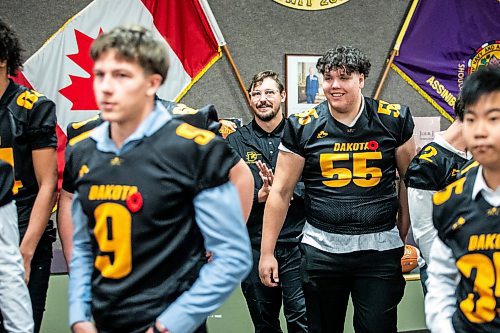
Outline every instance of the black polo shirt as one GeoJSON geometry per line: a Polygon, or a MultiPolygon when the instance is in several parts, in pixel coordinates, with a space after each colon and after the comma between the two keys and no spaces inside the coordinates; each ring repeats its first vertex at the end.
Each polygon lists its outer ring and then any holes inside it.
{"type": "MultiPolygon", "coordinates": [[[[270,133],[262,129],[254,120],[240,128],[234,133],[228,136],[227,140],[232,147],[243,159],[251,169],[254,179],[254,196],[252,210],[247,225],[252,246],[260,248],[262,232],[262,225],[265,202],[259,203],[257,195],[263,184],[256,162],[260,160],[275,172],[276,165],[278,154],[278,147],[280,143],[285,124],[285,119],[270,133]]],[[[304,202],[304,185],[300,181],[295,188],[292,201],[284,224],[278,239],[278,244],[294,244],[298,243],[305,221],[304,202]]]]}

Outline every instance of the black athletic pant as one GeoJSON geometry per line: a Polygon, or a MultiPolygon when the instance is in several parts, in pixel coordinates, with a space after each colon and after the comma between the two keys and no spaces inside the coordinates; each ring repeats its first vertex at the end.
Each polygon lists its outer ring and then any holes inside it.
{"type": "Polygon", "coordinates": [[[40,240],[34,254],[31,264],[31,271],[28,286],[32,305],[35,328],[34,332],[39,333],[45,309],[46,300],[51,268],[52,256],[52,245],[54,238],[45,233],[40,240]]]}
{"type": "Polygon", "coordinates": [[[322,251],[306,244],[301,244],[302,257],[301,266],[303,288],[305,297],[310,333],[342,333],[344,329],[344,324],[349,295],[352,297],[354,308],[354,328],[357,333],[397,333],[397,306],[401,300],[404,293],[405,281],[402,274],[400,260],[404,251],[403,247],[385,251],[360,251],[342,254],[335,254],[322,251]]]}
{"type": "Polygon", "coordinates": [[[296,244],[286,245],[277,244],[275,252],[275,256],[278,262],[280,282],[279,287],[267,287],[261,283],[258,272],[260,253],[258,249],[252,249],[253,257],[253,266],[249,275],[242,283],[242,290],[245,297],[256,333],[281,333],[279,317],[282,301],[284,313],[287,323],[287,329],[289,333],[307,333],[307,322],[304,295],[301,287],[300,266],[300,252],[296,244]]]}

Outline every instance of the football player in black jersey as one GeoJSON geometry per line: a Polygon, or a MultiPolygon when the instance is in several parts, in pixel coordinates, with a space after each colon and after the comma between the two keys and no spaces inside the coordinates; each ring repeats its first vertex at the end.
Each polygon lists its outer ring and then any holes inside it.
{"type": "Polygon", "coordinates": [[[415,152],[415,146],[412,136],[414,124],[408,107],[364,97],[361,92],[370,69],[370,63],[364,54],[356,48],[341,46],[327,52],[317,63],[318,70],[324,77],[322,86],[327,100],[314,108],[288,118],[281,143],[274,181],[265,209],[260,266],[261,280],[270,287],[278,277],[277,265],[273,253],[277,237],[282,226],[294,187],[301,175],[305,185],[306,222],[301,246],[302,254],[302,279],[310,332],[343,332],[345,316],[349,295],[352,296],[354,308],[354,327],[357,332],[397,332],[397,306],[403,295],[405,283],[402,273],[400,260],[404,251],[404,242],[409,226],[407,201],[404,183],[400,182],[399,199],[396,189],[396,168],[402,178],[415,152]]]}
{"type": "Polygon", "coordinates": [[[426,269],[430,259],[430,249],[437,232],[432,223],[432,195],[458,179],[460,171],[471,158],[470,152],[466,152],[465,143],[462,134],[462,127],[463,109],[461,101],[457,100],[455,107],[455,120],[446,130],[435,134],[434,140],[423,147],[411,162],[405,176],[405,182],[408,193],[408,202],[413,236],[425,263],[420,269],[420,276],[424,294],[426,290],[425,282],[427,278],[426,269]]]}
{"type": "Polygon", "coordinates": [[[165,45],[150,31],[140,26],[116,27],[99,36],[92,45],[91,56],[94,61],[94,92],[104,122],[93,130],[88,137],[72,141],[67,160],[67,168],[75,191],[72,208],[74,231],[69,293],[69,319],[73,332],[205,332],[203,322],[208,314],[220,306],[247,273],[251,265],[250,243],[245,228],[237,191],[229,180],[229,171],[233,165],[233,156],[229,146],[212,132],[195,127],[173,117],[154,97],[168,71],[168,55],[165,45]],[[213,261],[200,265],[205,249],[214,253],[213,261]]]}
{"type": "Polygon", "coordinates": [[[453,332],[460,333],[483,332],[500,332],[500,160],[500,67],[483,67],[469,76],[464,83],[460,96],[465,108],[463,118],[463,135],[466,145],[479,165],[470,169],[464,176],[433,196],[433,220],[439,236],[433,242],[427,280],[428,291],[425,301],[425,308],[427,324],[431,332],[453,332]]]}
{"type": "Polygon", "coordinates": [[[21,241],[20,247],[25,269],[25,276],[31,296],[35,326],[35,332],[39,332],[45,307],[52,257],[52,243],[55,239],[55,231],[49,218],[56,199],[57,171],[56,144],[56,115],[54,102],[37,92],[16,84],[7,75],[15,75],[22,65],[21,50],[17,37],[8,25],[0,18],[0,158],[13,166],[15,175],[14,193],[18,212],[18,224],[21,241]]]}
{"type": "MultiPolygon", "coordinates": [[[[71,205],[74,189],[71,183],[71,179],[65,167],[63,175],[62,188],[59,196],[57,222],[57,228],[63,251],[64,256],[68,267],[70,262],[72,247],[72,235],[73,229],[71,221],[71,205]]],[[[221,120],[218,117],[216,109],[213,105],[208,105],[197,110],[190,108],[183,104],[161,99],[156,96],[156,100],[164,105],[168,112],[170,112],[174,118],[179,118],[193,126],[209,130],[220,135],[221,120]]],[[[248,219],[252,205],[253,181],[251,171],[242,159],[235,153],[233,165],[230,172],[230,180],[236,187],[239,194],[245,221],[248,219]]],[[[84,121],[71,123],[67,127],[66,131],[68,146],[71,147],[73,141],[81,140],[86,137],[90,136],[91,130],[100,125],[103,121],[100,115],[97,115],[84,121]]],[[[232,122],[225,123],[230,129],[232,122]]]]}

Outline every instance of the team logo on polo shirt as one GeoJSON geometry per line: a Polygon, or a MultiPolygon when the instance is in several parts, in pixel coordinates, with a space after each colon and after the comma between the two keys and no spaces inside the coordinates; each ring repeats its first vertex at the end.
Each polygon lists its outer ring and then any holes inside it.
{"type": "Polygon", "coordinates": [[[258,153],[253,151],[248,151],[250,152],[246,152],[246,162],[247,164],[256,163],[257,160],[259,160],[259,157],[262,155],[258,153]]]}

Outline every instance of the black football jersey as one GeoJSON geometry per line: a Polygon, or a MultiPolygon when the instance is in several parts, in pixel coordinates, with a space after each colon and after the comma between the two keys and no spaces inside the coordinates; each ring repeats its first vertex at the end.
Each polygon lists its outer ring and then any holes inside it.
{"type": "Polygon", "coordinates": [[[12,191],[14,182],[14,177],[12,167],[6,162],[0,160],[0,207],[1,207],[9,203],[13,200],[13,195],[12,191]]]}
{"type": "Polygon", "coordinates": [[[204,254],[203,238],[195,221],[193,199],[200,191],[226,183],[232,163],[232,153],[227,143],[210,131],[200,129],[173,118],[151,136],[145,138],[136,146],[118,156],[113,153],[97,151],[95,140],[88,138],[77,143],[70,151],[67,163],[68,172],[72,177],[88,222],[94,260],[94,272],[92,278],[92,302],[93,316],[99,328],[108,331],[132,332],[153,322],[160,313],[183,292],[189,288],[197,277],[204,254]]]}
{"type": "MultiPolygon", "coordinates": [[[[219,125],[217,111],[213,105],[208,105],[198,109],[193,109],[182,104],[157,98],[158,101],[171,113],[174,118],[178,118],[193,126],[209,130],[217,134],[219,133],[220,123],[219,125]]],[[[69,124],[67,128],[67,135],[68,145],[66,155],[67,156],[73,144],[90,136],[92,130],[103,122],[99,114],[98,115],[87,120],[80,122],[74,122],[69,124]]],[[[64,169],[63,176],[62,188],[68,192],[73,193],[74,191],[74,186],[70,181],[70,175],[67,174],[66,168],[64,169]]],[[[233,158],[234,166],[239,160],[239,156],[235,155],[233,158]]]]}
{"type": "Polygon", "coordinates": [[[51,147],[56,148],[57,144],[56,129],[56,115],[54,103],[43,95],[37,92],[10,82],[0,101],[0,158],[13,166],[15,181],[13,189],[17,206],[20,231],[26,229],[30,216],[32,208],[39,190],[33,166],[32,151],[37,149],[51,147]]]}
{"type": "Polygon", "coordinates": [[[500,327],[500,275],[500,208],[491,206],[479,193],[475,199],[472,199],[472,190],[477,176],[478,168],[473,168],[462,178],[451,184],[442,191],[435,194],[433,198],[434,205],[433,212],[434,225],[438,231],[439,238],[451,249],[458,270],[460,274],[460,281],[457,287],[456,295],[457,299],[457,309],[452,319],[456,333],[475,332],[497,332],[500,327]]]}
{"type": "Polygon", "coordinates": [[[360,117],[352,128],[333,119],[326,101],[311,109],[289,117],[282,139],[282,145],[305,158],[305,163],[302,176],[306,188],[305,201],[307,220],[310,224],[324,231],[345,234],[371,233],[389,230],[395,226],[398,204],[395,183],[396,174],[395,161],[395,150],[411,138],[414,124],[408,107],[397,104],[391,104],[365,97],[365,106],[360,117]]]}
{"type": "Polygon", "coordinates": [[[469,160],[458,155],[435,142],[431,142],[424,146],[411,162],[405,174],[405,182],[406,186],[423,190],[437,191],[442,189],[456,180],[460,171],[469,160]]]}

